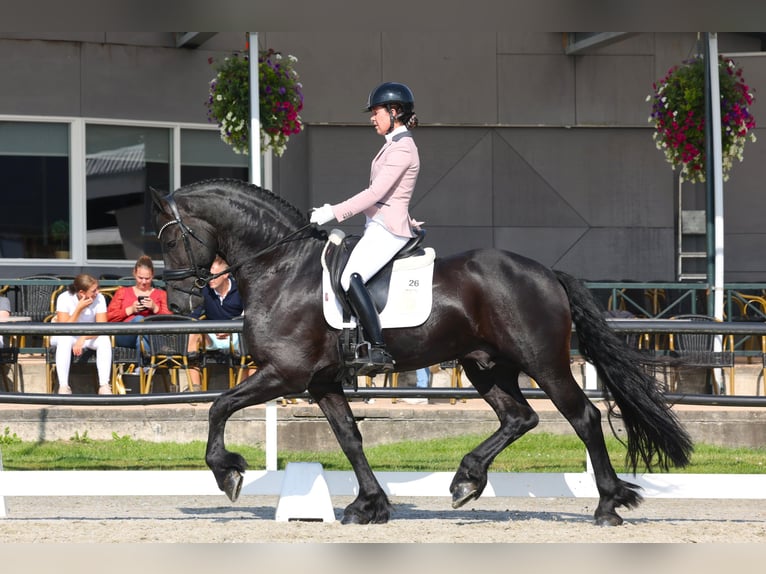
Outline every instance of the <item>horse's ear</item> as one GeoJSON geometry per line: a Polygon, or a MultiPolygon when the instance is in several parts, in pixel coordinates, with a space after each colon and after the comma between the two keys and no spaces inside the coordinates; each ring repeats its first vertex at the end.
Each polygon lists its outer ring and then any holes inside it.
{"type": "Polygon", "coordinates": [[[152,199],[153,204],[155,205],[159,212],[165,212],[165,198],[169,195],[162,191],[156,189],[150,186],[149,189],[152,199]]]}

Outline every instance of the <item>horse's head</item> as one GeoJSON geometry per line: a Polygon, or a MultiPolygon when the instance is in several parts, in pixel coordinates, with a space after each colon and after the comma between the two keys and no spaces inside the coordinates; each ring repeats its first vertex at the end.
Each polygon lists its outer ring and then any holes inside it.
{"type": "Polygon", "coordinates": [[[167,287],[169,308],[173,313],[187,314],[204,302],[200,292],[212,275],[209,270],[217,251],[217,242],[207,224],[184,211],[172,193],[165,194],[155,189],[151,189],[156,227],[162,251],[165,268],[163,278],[167,287]]]}

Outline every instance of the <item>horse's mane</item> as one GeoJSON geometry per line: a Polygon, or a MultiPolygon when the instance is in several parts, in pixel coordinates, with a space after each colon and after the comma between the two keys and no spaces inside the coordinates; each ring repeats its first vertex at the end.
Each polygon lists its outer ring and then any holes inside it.
{"type": "Polygon", "coordinates": [[[219,178],[199,181],[179,188],[174,192],[177,196],[202,192],[207,195],[215,188],[229,193],[228,200],[233,201],[237,200],[231,193],[237,194],[245,199],[270,206],[283,215],[288,217],[294,225],[300,226],[307,222],[306,215],[291,203],[273,192],[259,186],[240,180],[228,178],[219,178]]]}

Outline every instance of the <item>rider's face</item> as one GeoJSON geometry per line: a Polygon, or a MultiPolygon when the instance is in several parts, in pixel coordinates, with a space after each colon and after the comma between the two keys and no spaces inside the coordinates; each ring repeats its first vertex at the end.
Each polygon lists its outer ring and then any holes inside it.
{"type": "Polygon", "coordinates": [[[370,120],[379,135],[384,136],[389,130],[391,126],[391,121],[389,111],[383,106],[378,106],[372,109],[372,114],[370,120]]]}

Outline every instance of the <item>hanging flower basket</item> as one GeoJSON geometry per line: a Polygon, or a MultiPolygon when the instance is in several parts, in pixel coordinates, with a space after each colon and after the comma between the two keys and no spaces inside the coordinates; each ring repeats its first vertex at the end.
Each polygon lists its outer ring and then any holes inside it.
{"type": "MultiPolygon", "coordinates": [[[[675,168],[680,168],[683,181],[696,182],[705,182],[705,113],[704,58],[696,57],[670,69],[665,77],[653,84],[654,92],[646,98],[652,102],[652,112],[648,122],[654,123],[655,131],[653,135],[657,148],[663,151],[668,162],[675,168]]],[[[721,105],[722,168],[724,181],[728,179],[735,158],[742,162],[746,140],[757,141],[753,131],[755,120],[749,109],[754,98],[751,88],[745,83],[742,72],[731,59],[721,57],[718,61],[721,105]]]]}
{"type": "MultiPolygon", "coordinates": [[[[292,54],[285,58],[278,52],[270,49],[259,53],[259,66],[260,136],[262,152],[271,149],[278,157],[284,153],[290,136],[298,133],[304,128],[299,114],[303,107],[302,85],[293,67],[297,60],[292,54]]],[[[234,53],[216,65],[213,59],[209,58],[209,63],[216,66],[216,75],[210,83],[209,96],[206,103],[209,121],[218,123],[222,140],[231,146],[236,153],[248,154],[250,117],[250,65],[248,54],[234,53]]]]}

